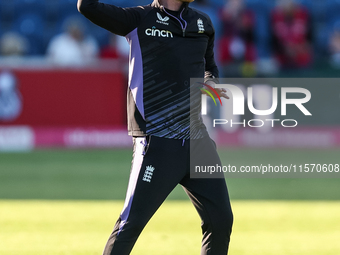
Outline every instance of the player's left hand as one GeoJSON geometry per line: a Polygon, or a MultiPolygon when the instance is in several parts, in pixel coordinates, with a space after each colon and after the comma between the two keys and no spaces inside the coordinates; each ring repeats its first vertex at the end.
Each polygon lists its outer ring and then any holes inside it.
{"type": "MultiPolygon", "coordinates": [[[[223,98],[230,99],[228,95],[227,94],[227,90],[224,88],[217,88],[215,87],[216,83],[210,80],[206,82],[206,84],[214,88],[217,93],[219,96],[219,97],[223,98]]],[[[216,98],[216,94],[214,93],[211,94],[216,98]]],[[[208,89],[210,92],[210,89],[209,88],[205,88],[208,89]]]]}
{"type": "Polygon", "coordinates": [[[227,94],[227,90],[224,88],[215,88],[215,90],[221,98],[223,98],[230,99],[228,95],[227,94]]]}

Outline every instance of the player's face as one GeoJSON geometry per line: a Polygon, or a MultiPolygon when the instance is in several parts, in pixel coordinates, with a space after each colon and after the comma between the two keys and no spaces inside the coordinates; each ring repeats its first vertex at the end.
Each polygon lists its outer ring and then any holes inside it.
{"type": "Polygon", "coordinates": [[[185,2],[189,3],[195,1],[193,0],[180,0],[181,2],[185,2]]]}

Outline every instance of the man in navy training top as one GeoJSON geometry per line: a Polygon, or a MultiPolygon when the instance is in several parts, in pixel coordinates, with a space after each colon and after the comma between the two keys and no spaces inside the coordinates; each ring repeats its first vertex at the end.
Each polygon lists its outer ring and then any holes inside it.
{"type": "MultiPolygon", "coordinates": [[[[130,47],[127,111],[128,111],[128,132],[133,138],[134,148],[132,165],[125,203],[104,250],[104,255],[126,255],[130,253],[138,237],[147,223],[176,185],[181,184],[202,219],[201,225],[203,234],[201,255],[226,255],[228,251],[233,219],[225,178],[190,178],[191,155],[195,155],[197,165],[221,165],[214,142],[210,139],[200,113],[200,89],[195,90],[197,102],[190,102],[190,78],[204,78],[205,84],[217,82],[218,71],[214,58],[214,29],[210,19],[206,14],[189,7],[190,0],[154,0],[150,5],[127,8],[122,8],[112,5],[100,3],[96,0],[78,0],[78,9],[87,18],[97,25],[118,35],[126,37],[130,47]]],[[[224,89],[216,89],[220,97],[228,98],[224,89]]]]}

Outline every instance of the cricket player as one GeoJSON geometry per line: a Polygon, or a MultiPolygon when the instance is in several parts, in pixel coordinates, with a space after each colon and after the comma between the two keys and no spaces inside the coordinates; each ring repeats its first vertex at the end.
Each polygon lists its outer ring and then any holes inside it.
{"type": "MultiPolygon", "coordinates": [[[[121,8],[114,5],[100,3],[96,0],[78,0],[78,9],[87,18],[99,26],[126,38],[130,46],[128,90],[127,110],[128,114],[128,133],[133,137],[134,147],[133,158],[125,204],[104,249],[104,255],[126,255],[130,253],[138,237],[147,223],[173,189],[180,183],[188,195],[202,220],[201,226],[203,235],[201,255],[227,255],[233,219],[225,178],[190,178],[190,158],[194,154],[198,165],[222,165],[214,143],[210,138],[202,121],[200,110],[200,89],[194,90],[198,101],[190,102],[190,78],[204,78],[206,83],[212,84],[218,76],[218,70],[214,60],[214,29],[210,19],[206,14],[189,7],[190,0],[154,0],[150,5],[127,8],[121,8]]],[[[219,96],[228,98],[225,90],[217,89],[219,96]]]]}

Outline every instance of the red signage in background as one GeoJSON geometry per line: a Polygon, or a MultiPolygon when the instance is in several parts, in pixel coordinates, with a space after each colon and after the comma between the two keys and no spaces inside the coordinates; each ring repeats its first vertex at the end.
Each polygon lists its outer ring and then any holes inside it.
{"type": "Polygon", "coordinates": [[[22,109],[20,114],[15,118],[7,120],[0,118],[0,125],[26,125],[36,127],[45,127],[78,126],[82,127],[97,126],[126,126],[126,86],[124,83],[124,76],[121,72],[105,71],[81,70],[69,70],[65,69],[57,70],[21,70],[20,69],[10,71],[16,77],[17,89],[20,91],[22,103],[22,109]]]}
{"type": "Polygon", "coordinates": [[[74,147],[78,148],[99,147],[124,147],[131,146],[133,140],[127,135],[126,124],[126,84],[125,75],[118,68],[114,69],[106,66],[82,69],[72,69],[49,67],[26,67],[0,69],[0,151],[33,149],[39,147],[74,147]]]}

